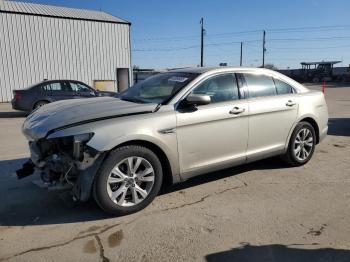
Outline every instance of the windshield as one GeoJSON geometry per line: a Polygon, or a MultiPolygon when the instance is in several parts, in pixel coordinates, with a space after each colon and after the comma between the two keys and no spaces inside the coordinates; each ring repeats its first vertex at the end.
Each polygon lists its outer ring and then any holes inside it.
{"type": "Polygon", "coordinates": [[[170,72],[166,72],[168,73],[163,73],[152,76],[143,81],[136,84],[120,94],[119,98],[123,100],[139,103],[154,103],[163,104],[168,101],[184,87],[195,78],[199,75],[197,74],[190,73],[170,72]]]}

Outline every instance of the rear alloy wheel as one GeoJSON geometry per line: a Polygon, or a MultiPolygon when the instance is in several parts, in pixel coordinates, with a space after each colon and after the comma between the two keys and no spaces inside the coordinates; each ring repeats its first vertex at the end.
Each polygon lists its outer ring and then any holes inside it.
{"type": "Polygon", "coordinates": [[[316,143],[316,138],[315,131],[312,125],[307,122],[298,123],[293,132],[290,140],[288,149],[286,153],[282,158],[288,163],[293,166],[299,166],[303,165],[308,162],[311,158],[314,152],[316,143]]]}
{"type": "Polygon", "coordinates": [[[146,207],[155,197],[159,192],[162,181],[162,170],[160,162],[156,155],[150,150],[142,146],[130,145],[113,150],[104,163],[100,172],[96,179],[94,186],[94,197],[99,206],[106,211],[118,215],[124,215],[138,211],[146,207]]]}
{"type": "Polygon", "coordinates": [[[295,139],[294,144],[294,148],[293,150],[296,158],[300,161],[305,161],[308,157],[312,151],[314,146],[314,140],[313,136],[311,132],[308,128],[302,128],[298,133],[295,139]]]}

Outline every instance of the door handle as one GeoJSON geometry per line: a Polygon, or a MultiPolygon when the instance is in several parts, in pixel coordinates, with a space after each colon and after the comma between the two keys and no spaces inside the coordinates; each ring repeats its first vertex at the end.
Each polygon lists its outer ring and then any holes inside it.
{"type": "Polygon", "coordinates": [[[289,100],[286,104],[286,106],[292,107],[293,106],[297,104],[291,100],[289,100]]]}
{"type": "Polygon", "coordinates": [[[228,112],[231,114],[237,115],[243,113],[245,110],[245,108],[243,108],[235,107],[228,112]]]}

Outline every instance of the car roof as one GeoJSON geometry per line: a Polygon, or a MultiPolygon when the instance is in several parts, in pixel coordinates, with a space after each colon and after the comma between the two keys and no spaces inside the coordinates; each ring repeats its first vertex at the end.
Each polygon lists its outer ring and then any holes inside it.
{"type": "Polygon", "coordinates": [[[72,82],[81,83],[93,89],[91,86],[81,81],[77,80],[60,79],[45,79],[41,81],[27,87],[24,89],[30,89],[35,88],[48,84],[56,82],[61,82],[59,83],[66,82],[72,82]]]}
{"type": "Polygon", "coordinates": [[[46,79],[48,80],[44,80],[40,83],[51,82],[62,82],[66,81],[71,82],[79,82],[84,83],[84,82],[77,80],[61,79],[46,79]]]}
{"type": "Polygon", "coordinates": [[[233,71],[237,72],[242,71],[246,71],[260,73],[267,73],[273,71],[268,69],[262,68],[243,67],[239,67],[219,66],[221,67],[193,67],[183,68],[179,69],[169,70],[169,72],[175,72],[190,73],[194,73],[201,74],[213,72],[222,72],[233,71]]]}
{"type": "Polygon", "coordinates": [[[218,69],[221,67],[185,67],[187,68],[182,68],[169,70],[170,72],[174,72],[189,73],[193,73],[200,74],[205,73],[212,70],[218,69]]]}

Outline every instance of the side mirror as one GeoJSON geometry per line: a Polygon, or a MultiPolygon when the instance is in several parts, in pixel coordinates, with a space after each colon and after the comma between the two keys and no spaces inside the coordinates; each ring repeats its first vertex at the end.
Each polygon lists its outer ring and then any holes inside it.
{"type": "Polygon", "coordinates": [[[211,99],[209,95],[201,94],[190,94],[186,99],[186,103],[189,105],[193,105],[195,106],[202,105],[206,105],[211,103],[211,99]]]}

